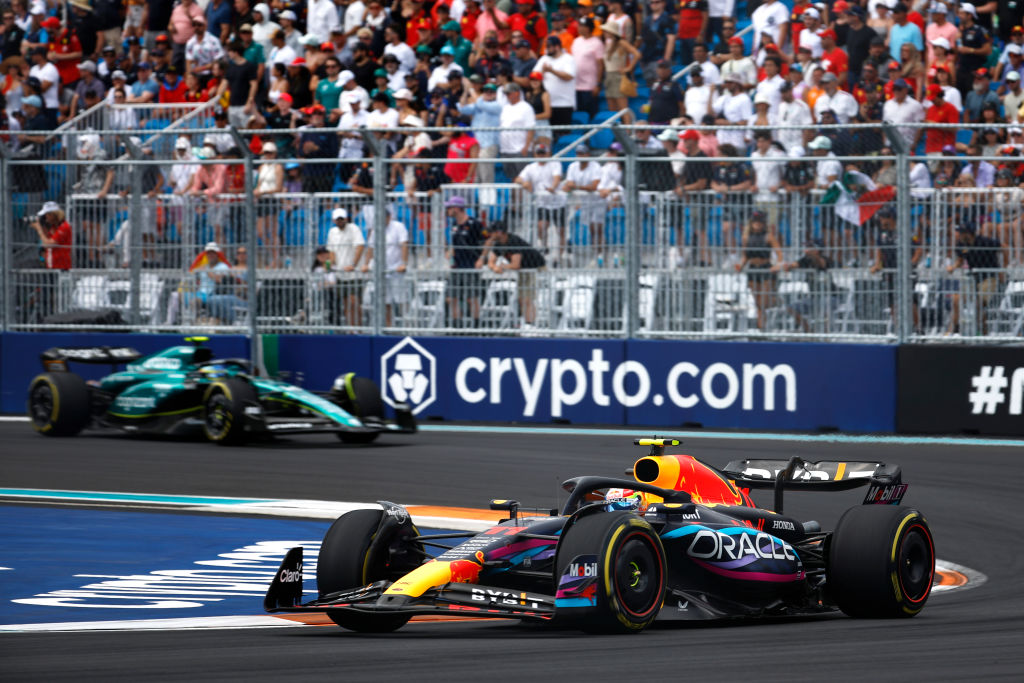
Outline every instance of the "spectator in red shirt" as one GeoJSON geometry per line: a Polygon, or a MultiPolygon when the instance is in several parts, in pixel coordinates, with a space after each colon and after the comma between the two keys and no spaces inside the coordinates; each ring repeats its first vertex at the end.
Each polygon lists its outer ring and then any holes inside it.
{"type": "Polygon", "coordinates": [[[825,68],[827,72],[833,73],[837,76],[839,84],[847,86],[848,57],[845,51],[838,47],[836,43],[837,37],[835,32],[831,29],[826,29],[819,34],[822,41],[822,45],[823,51],[821,63],[825,68]]]}
{"type": "Polygon", "coordinates": [[[159,95],[159,103],[164,104],[178,104],[186,102],[188,89],[185,81],[178,73],[177,67],[172,64],[165,71],[161,80],[159,95]]]}
{"type": "MultiPolygon", "coordinates": [[[[478,142],[470,133],[465,124],[460,122],[456,135],[450,142],[447,149],[447,159],[478,159],[480,148],[478,142]]],[[[450,178],[453,183],[476,183],[476,163],[447,163],[444,167],[444,173],[450,178]]]]}
{"type": "Polygon", "coordinates": [[[701,42],[706,34],[709,14],[707,0],[680,0],[678,36],[680,40],[679,47],[683,64],[689,64],[693,58],[693,47],[697,42],[701,42]]]}
{"type": "MultiPolygon", "coordinates": [[[[944,91],[943,87],[937,84],[928,85],[927,97],[933,104],[925,111],[925,121],[929,123],[950,124],[959,123],[959,113],[955,106],[945,101],[944,91]]],[[[925,152],[929,155],[941,156],[943,148],[949,145],[955,145],[956,128],[937,128],[927,127],[925,134],[925,152]]]]}
{"type": "Polygon", "coordinates": [[[534,0],[516,0],[517,11],[508,17],[509,26],[511,31],[522,31],[524,39],[529,42],[533,52],[538,54],[542,53],[541,46],[548,33],[548,27],[544,16],[536,11],[534,0]]]}
{"type": "Polygon", "coordinates": [[[78,66],[83,56],[83,49],[78,37],[73,28],[69,26],[60,31],[60,21],[55,17],[50,17],[41,23],[54,38],[50,43],[48,58],[57,68],[63,87],[73,87],[80,77],[78,66]]]}
{"type": "Polygon", "coordinates": [[[70,225],[65,219],[65,214],[56,202],[47,201],[37,215],[37,220],[31,225],[37,233],[44,248],[46,268],[57,270],[69,270],[71,266],[71,256],[72,230],[70,225]]]}

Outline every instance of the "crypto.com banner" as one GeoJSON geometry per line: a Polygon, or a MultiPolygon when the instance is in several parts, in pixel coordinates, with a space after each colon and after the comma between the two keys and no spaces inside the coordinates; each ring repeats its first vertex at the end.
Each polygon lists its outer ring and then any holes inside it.
{"type": "Polygon", "coordinates": [[[421,420],[434,416],[455,420],[591,423],[670,426],[697,423],[709,427],[811,430],[829,426],[846,431],[893,431],[895,410],[895,348],[858,345],[634,341],[547,340],[537,339],[397,338],[377,337],[371,342],[375,376],[386,402],[407,401],[421,420]]]}
{"type": "Polygon", "coordinates": [[[992,435],[1024,435],[1024,347],[904,346],[898,350],[898,396],[897,431],[907,433],[958,433],[965,432],[992,435]]]}

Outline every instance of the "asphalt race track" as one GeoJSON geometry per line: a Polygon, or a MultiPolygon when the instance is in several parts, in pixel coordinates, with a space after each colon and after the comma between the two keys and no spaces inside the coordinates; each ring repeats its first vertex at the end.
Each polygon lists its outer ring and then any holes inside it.
{"type": "MultiPolygon", "coordinates": [[[[934,595],[920,617],[904,621],[857,621],[843,617],[765,623],[657,628],[636,636],[591,636],[499,621],[412,624],[387,636],[363,636],[330,627],[187,631],[0,634],[0,664],[4,680],[242,680],[249,681],[512,680],[683,680],[688,678],[771,680],[872,680],[883,681],[1019,679],[1024,668],[1024,601],[1020,576],[1024,574],[1021,447],[830,444],[693,439],[682,449],[717,465],[743,457],[872,458],[901,464],[910,489],[903,503],[922,509],[934,529],[938,557],[982,571],[989,580],[978,587],[934,595]]],[[[300,438],[233,450],[200,443],[164,442],[100,435],[61,440],[38,437],[23,422],[0,424],[2,455],[0,485],[7,487],[358,501],[385,499],[399,502],[484,508],[491,497],[515,498],[526,505],[554,506],[562,479],[581,474],[618,474],[643,452],[621,436],[532,436],[425,432],[408,438],[391,437],[372,447],[345,447],[329,436],[300,438]]],[[[860,503],[862,491],[835,494],[788,494],[786,514],[818,519],[830,529],[844,508],[860,503]]],[[[254,601],[251,614],[260,614],[260,601],[254,601]]]]}

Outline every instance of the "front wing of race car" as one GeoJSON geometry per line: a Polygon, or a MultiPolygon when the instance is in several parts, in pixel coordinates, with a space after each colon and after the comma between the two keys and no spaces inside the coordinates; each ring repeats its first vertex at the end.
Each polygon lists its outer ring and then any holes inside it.
{"type": "Polygon", "coordinates": [[[551,621],[555,612],[555,597],[551,596],[466,583],[451,582],[426,590],[417,596],[397,595],[386,592],[393,582],[380,581],[361,587],[333,593],[309,602],[302,603],[303,549],[297,546],[287,553],[278,570],[264,599],[264,609],[268,612],[305,612],[344,611],[361,614],[443,615],[486,618],[511,618],[542,621],[551,621]]]}

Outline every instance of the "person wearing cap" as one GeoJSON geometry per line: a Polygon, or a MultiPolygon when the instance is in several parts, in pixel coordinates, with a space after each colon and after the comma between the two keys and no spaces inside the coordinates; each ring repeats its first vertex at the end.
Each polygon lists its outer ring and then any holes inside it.
{"type": "Polygon", "coordinates": [[[160,85],[153,72],[151,63],[143,61],[136,66],[136,78],[135,82],[131,84],[127,100],[128,104],[139,104],[154,103],[158,101],[160,85]]]}
{"type": "Polygon", "coordinates": [[[397,58],[403,71],[412,72],[416,65],[416,53],[410,45],[403,41],[397,30],[392,26],[387,26],[384,30],[385,43],[382,56],[391,55],[397,58]]]}
{"type": "Polygon", "coordinates": [[[603,58],[604,81],[603,85],[609,111],[619,111],[628,107],[629,99],[621,89],[623,78],[631,78],[640,53],[632,43],[623,36],[620,23],[609,21],[602,25],[602,33],[605,37],[605,50],[603,58]]]}
{"type": "Polygon", "coordinates": [[[599,97],[603,76],[603,59],[605,50],[604,41],[594,34],[595,23],[592,17],[584,17],[579,20],[578,27],[579,34],[573,41],[570,51],[576,67],[575,95],[576,99],[576,110],[587,113],[592,117],[597,114],[599,107],[599,97]]]}
{"type": "Polygon", "coordinates": [[[529,84],[528,82],[529,76],[537,62],[537,57],[531,47],[530,42],[524,39],[519,39],[511,44],[508,59],[512,68],[512,80],[525,89],[529,84]]]}
{"type": "Polygon", "coordinates": [[[554,261],[563,261],[562,255],[566,246],[565,229],[566,199],[560,188],[562,181],[562,168],[559,162],[550,159],[550,147],[542,140],[534,145],[532,155],[540,159],[529,164],[515,177],[513,182],[523,187],[527,193],[532,193],[538,208],[537,215],[538,237],[539,243],[546,248],[553,246],[555,255],[554,261]],[[557,232],[557,240],[549,240],[548,227],[554,227],[557,232]]]}
{"type": "Polygon", "coordinates": [[[489,80],[495,78],[504,71],[511,71],[511,63],[499,51],[499,42],[495,36],[485,36],[470,59],[474,71],[489,80]]]}
{"type": "Polygon", "coordinates": [[[957,71],[957,87],[965,96],[973,85],[975,72],[984,67],[992,50],[992,39],[985,27],[977,23],[977,11],[973,3],[961,2],[958,13],[960,21],[960,41],[956,48],[958,56],[957,71]]]}
{"type": "Polygon", "coordinates": [[[47,59],[48,51],[46,47],[34,48],[30,53],[30,60],[32,65],[29,71],[29,77],[37,79],[40,85],[38,92],[43,104],[43,113],[52,124],[51,129],[56,127],[59,102],[60,75],[56,66],[47,59]]]}
{"type": "Polygon", "coordinates": [[[494,130],[482,130],[486,128],[492,129],[500,127],[502,114],[504,107],[498,99],[497,86],[492,83],[486,83],[478,90],[471,88],[465,92],[459,108],[460,114],[471,117],[470,124],[479,145],[478,157],[482,162],[474,165],[475,176],[478,182],[486,184],[494,183],[496,164],[482,161],[496,158],[499,150],[499,133],[494,130]]]}
{"type": "Polygon", "coordinates": [[[197,169],[194,159],[189,138],[185,136],[180,136],[175,140],[173,158],[168,179],[172,194],[170,201],[165,203],[166,220],[169,224],[181,225],[185,217],[185,195],[191,190],[197,169]]]}
{"type": "Polygon", "coordinates": [[[957,42],[960,38],[960,30],[952,23],[947,20],[948,7],[942,2],[934,2],[929,9],[929,21],[925,28],[926,56],[929,67],[935,64],[934,46],[936,41],[941,40],[945,42],[945,48],[948,52],[957,42]]]}
{"type": "Polygon", "coordinates": [[[782,170],[781,179],[781,187],[786,193],[785,201],[791,203],[790,218],[791,225],[804,227],[805,236],[809,237],[813,230],[813,215],[815,202],[809,198],[810,191],[815,187],[815,169],[805,161],[806,153],[805,149],[801,144],[788,148],[787,162],[782,170]]]}
{"type": "MultiPolygon", "coordinates": [[[[937,84],[928,85],[927,96],[932,105],[925,111],[925,122],[933,124],[959,124],[960,115],[956,108],[945,100],[945,89],[937,84]]],[[[930,156],[941,157],[943,149],[948,145],[955,145],[957,129],[953,128],[927,127],[925,131],[925,153],[930,156]]],[[[934,172],[937,162],[933,162],[932,171],[934,172]]]]}
{"type": "Polygon", "coordinates": [[[536,292],[536,272],[546,270],[546,260],[539,250],[518,235],[510,233],[506,221],[501,219],[489,223],[486,229],[486,240],[483,246],[483,256],[489,269],[499,275],[508,271],[517,276],[519,310],[523,320],[523,328],[533,327],[536,316],[535,302],[536,292]]]}
{"type": "MultiPolygon", "coordinates": [[[[893,83],[893,97],[883,105],[883,121],[892,124],[918,124],[926,119],[922,105],[910,95],[910,87],[906,80],[900,78],[893,83]]],[[[897,127],[898,133],[904,141],[904,152],[913,153],[924,129],[916,125],[897,127]]]]}
{"type": "Polygon", "coordinates": [[[731,259],[734,255],[733,251],[737,246],[736,229],[740,227],[751,203],[751,191],[754,186],[754,173],[751,164],[744,160],[736,160],[745,156],[736,145],[725,143],[719,146],[719,156],[728,160],[716,158],[713,164],[713,176],[711,182],[711,188],[716,194],[714,201],[721,206],[722,218],[722,244],[731,259]]]}
{"type": "Polygon", "coordinates": [[[234,40],[229,44],[227,53],[229,60],[223,77],[229,91],[228,112],[228,117],[231,124],[236,128],[241,129],[248,128],[251,117],[256,113],[255,98],[258,91],[259,77],[259,67],[245,58],[245,44],[239,40],[234,40]]]}
{"type": "Polygon", "coordinates": [[[805,48],[815,60],[821,59],[822,53],[821,39],[818,34],[821,29],[822,22],[820,13],[815,7],[807,6],[799,15],[802,26],[796,24],[794,31],[796,38],[794,50],[794,54],[805,48]]]}
{"type": "MultiPolygon", "coordinates": [[[[897,280],[898,272],[898,242],[900,238],[896,231],[897,213],[893,205],[885,205],[876,213],[879,229],[873,254],[873,262],[869,272],[873,274],[882,273],[882,280],[894,326],[898,319],[899,299],[897,295],[899,288],[897,280]]],[[[911,273],[911,291],[914,291],[916,283],[916,268],[923,255],[920,234],[909,234],[911,245],[910,269],[911,273]]],[[[912,309],[914,329],[919,330],[920,321],[917,297],[912,295],[912,309]]]]}
{"type": "Polygon", "coordinates": [[[255,203],[256,225],[257,236],[264,249],[262,256],[272,269],[280,266],[280,256],[277,217],[282,207],[280,202],[271,196],[284,192],[284,168],[278,160],[277,146],[271,140],[263,143],[260,153],[261,162],[258,167],[253,192],[255,203]]]}
{"type": "Polygon", "coordinates": [[[786,45],[789,30],[790,14],[789,9],[779,0],[768,0],[757,7],[751,14],[751,22],[754,27],[754,53],[758,50],[765,34],[769,35],[772,42],[776,45],[786,45]]]}
{"type": "Polygon", "coordinates": [[[781,270],[788,272],[796,270],[803,274],[809,286],[807,293],[788,303],[787,308],[794,317],[794,322],[806,333],[811,333],[808,317],[828,325],[828,314],[840,307],[843,295],[828,272],[835,267],[834,261],[824,254],[824,243],[819,237],[806,240],[803,254],[797,261],[784,263],[781,270]]]}
{"type": "Polygon", "coordinates": [[[459,22],[455,20],[450,20],[441,25],[441,29],[445,38],[445,42],[442,48],[447,47],[451,49],[456,64],[466,73],[471,73],[471,65],[470,58],[473,51],[473,44],[462,35],[459,22]]]}
{"type": "Polygon", "coordinates": [[[855,98],[849,93],[840,89],[837,76],[833,73],[828,72],[821,75],[821,85],[824,92],[815,100],[814,111],[816,118],[820,121],[822,111],[829,110],[834,111],[838,123],[847,124],[856,116],[860,108],[855,98]]]}
{"type": "Polygon", "coordinates": [[[866,12],[862,6],[854,4],[849,7],[843,15],[846,20],[846,33],[844,46],[848,56],[849,70],[849,77],[851,82],[855,82],[861,75],[862,67],[870,52],[871,41],[877,34],[871,27],[866,24],[866,12]]]}
{"type": "Polygon", "coordinates": [[[164,71],[160,80],[158,99],[159,104],[182,104],[186,102],[187,88],[186,82],[180,75],[176,66],[171,64],[164,71]]]}
{"type": "MultiPolygon", "coordinates": [[[[975,320],[979,321],[978,330],[981,335],[987,334],[987,316],[989,307],[993,304],[999,293],[1007,256],[1004,246],[998,239],[979,233],[976,224],[973,220],[962,218],[955,229],[956,243],[956,260],[946,268],[947,272],[951,274],[961,268],[966,267],[974,281],[975,293],[974,301],[975,311],[975,320]]],[[[958,291],[952,294],[952,307],[950,323],[945,334],[958,334],[961,314],[962,294],[958,291]]]]}
{"type": "Polygon", "coordinates": [[[822,48],[822,57],[821,62],[827,72],[836,75],[840,86],[846,86],[848,81],[849,61],[847,53],[837,45],[837,36],[834,30],[827,28],[819,32],[822,48]]]}
{"type": "MultiPolygon", "coordinates": [[[[545,41],[545,54],[533,65],[532,72],[542,75],[544,90],[550,97],[551,115],[550,120],[551,126],[564,126],[572,124],[572,115],[576,105],[576,63],[572,55],[564,50],[561,41],[555,36],[549,36],[545,41]]],[[[565,134],[565,130],[555,134],[555,138],[565,134]]]]}
{"type": "Polygon", "coordinates": [[[752,58],[745,55],[744,39],[734,36],[729,39],[729,58],[720,65],[720,72],[723,82],[717,86],[722,90],[726,81],[732,77],[744,87],[752,87],[758,82],[758,69],[752,58]]]}
{"type": "MultiPolygon", "coordinates": [[[[366,247],[366,239],[358,226],[349,220],[349,211],[341,207],[335,207],[331,213],[331,227],[328,232],[325,246],[330,254],[330,259],[339,281],[339,295],[342,303],[345,324],[352,326],[361,325],[360,282],[357,269],[366,247]]],[[[336,320],[331,324],[340,324],[341,320],[336,320]]]]}
{"type": "Polygon", "coordinates": [[[580,227],[586,231],[589,237],[589,243],[597,265],[602,265],[604,261],[603,255],[605,239],[604,228],[607,205],[597,192],[602,176],[602,166],[590,158],[590,150],[585,143],[574,146],[568,156],[578,157],[568,167],[564,181],[560,189],[567,197],[567,201],[570,212],[577,212],[577,219],[580,227]]]}
{"type": "Polygon", "coordinates": [[[1000,92],[1004,92],[1006,86],[1005,82],[1010,73],[1015,73],[1019,77],[1024,76],[1024,47],[1015,43],[1010,43],[1006,47],[999,63],[994,68],[994,78],[998,81],[1003,81],[1000,92]]]}
{"type": "Polygon", "coordinates": [[[31,226],[39,238],[44,251],[44,261],[46,269],[57,270],[70,270],[72,263],[71,251],[72,239],[72,229],[59,205],[52,201],[47,201],[38,212],[31,226]]]}
{"type": "Polygon", "coordinates": [[[668,125],[672,120],[682,116],[689,111],[690,104],[702,114],[707,112],[707,104],[711,96],[711,88],[703,84],[703,75],[699,68],[690,72],[690,86],[685,91],[678,81],[671,80],[671,64],[664,59],[657,62],[656,73],[650,88],[650,97],[647,108],[648,118],[652,125],[661,126],[668,125]]]}
{"type": "Polygon", "coordinates": [[[982,123],[982,112],[986,106],[996,106],[997,113],[1001,105],[1000,97],[991,90],[988,70],[983,67],[975,72],[971,91],[967,93],[964,104],[964,121],[970,123],[982,123]]]}
{"type": "Polygon", "coordinates": [[[1019,148],[1013,145],[1004,148],[1003,154],[1011,157],[1006,160],[1009,165],[1001,167],[997,172],[991,195],[991,223],[988,232],[1007,245],[1006,257],[1008,262],[1020,265],[1024,254],[1024,246],[1019,238],[1020,230],[1021,213],[1024,208],[1024,190],[1020,186],[1021,179],[1014,173],[1014,168],[1019,168],[1019,148]]]}
{"type": "Polygon", "coordinates": [[[707,203],[701,199],[701,194],[710,188],[715,172],[707,154],[700,149],[700,133],[691,128],[680,133],[679,137],[686,160],[679,182],[673,191],[678,200],[672,202],[676,246],[669,253],[669,268],[676,268],[682,257],[682,250],[685,243],[684,237],[685,219],[683,209],[688,205],[690,215],[691,235],[691,246],[696,246],[699,251],[698,263],[707,264],[711,263],[707,241],[707,203]]]}
{"type": "Polygon", "coordinates": [[[69,117],[74,118],[77,114],[90,108],[102,100],[106,93],[106,89],[103,84],[96,76],[96,66],[94,62],[88,60],[79,64],[79,70],[82,76],[75,87],[69,110],[69,117]]]}
{"type": "Polygon", "coordinates": [[[55,17],[49,17],[43,23],[51,37],[49,48],[48,58],[56,67],[60,76],[61,87],[73,89],[80,77],[78,66],[84,55],[83,48],[78,33],[73,26],[69,25],[62,28],[60,20],[55,17]]]}
{"type": "Polygon", "coordinates": [[[188,72],[199,74],[210,74],[214,62],[223,58],[225,54],[220,40],[214,35],[207,31],[207,19],[201,15],[192,19],[193,36],[186,43],[184,50],[186,68],[188,72]]]}
{"type": "MultiPolygon", "coordinates": [[[[277,20],[285,37],[285,44],[298,54],[302,53],[304,49],[302,42],[305,36],[298,30],[296,25],[298,20],[297,14],[292,9],[287,9],[278,14],[277,20]]],[[[212,17],[208,17],[212,28],[213,22],[212,17]]]]}
{"type": "Polygon", "coordinates": [[[1020,122],[1024,121],[1024,89],[1021,85],[1021,75],[1015,71],[1009,71],[1004,82],[1005,91],[1002,97],[1003,106],[1006,113],[1006,119],[1011,122],[1020,122]]]}
{"type": "Polygon", "coordinates": [[[274,68],[279,65],[285,67],[298,57],[298,53],[288,44],[284,30],[280,29],[271,34],[271,47],[267,53],[267,67],[271,72],[271,82],[273,82],[275,73],[274,68]]]}
{"type": "Polygon", "coordinates": [[[812,133],[812,127],[814,122],[811,110],[807,103],[795,96],[794,89],[791,82],[787,80],[779,89],[780,99],[776,115],[780,127],[776,132],[777,138],[785,150],[789,151],[797,146],[802,146],[808,142],[812,133]],[[796,128],[786,128],[791,126],[796,128]]]}
{"type": "Polygon", "coordinates": [[[504,162],[503,167],[506,177],[517,178],[524,165],[510,160],[518,157],[527,157],[531,155],[535,133],[536,119],[533,107],[525,101],[521,88],[516,83],[508,83],[503,88],[508,104],[501,110],[499,140],[500,156],[508,160],[504,162]]]}
{"type": "Polygon", "coordinates": [[[744,129],[754,112],[752,100],[744,90],[737,73],[730,73],[724,77],[724,87],[726,92],[720,94],[713,100],[711,109],[716,116],[716,124],[722,126],[736,127],[731,130],[727,128],[717,132],[717,137],[720,145],[730,144],[738,148],[746,148],[744,129]]]}
{"type": "MultiPolygon", "coordinates": [[[[220,195],[227,191],[228,181],[228,168],[225,163],[201,164],[193,176],[192,186],[189,195],[201,203],[193,206],[197,212],[206,214],[207,223],[213,225],[216,241],[224,242],[224,230],[227,208],[220,195]]],[[[223,159],[224,155],[208,138],[212,136],[206,135],[207,140],[195,155],[199,160],[208,161],[223,159]]]]}
{"type": "Polygon", "coordinates": [[[485,265],[482,249],[485,239],[485,228],[479,219],[469,214],[467,201],[463,196],[453,195],[445,203],[445,212],[450,221],[450,244],[446,256],[453,270],[450,275],[447,300],[449,327],[478,327],[480,314],[480,302],[483,292],[482,281],[479,270],[485,265]],[[468,322],[466,318],[468,304],[468,322]]]}
{"type": "Polygon", "coordinates": [[[893,23],[888,36],[889,55],[893,60],[901,60],[901,46],[905,43],[911,43],[920,52],[924,52],[924,40],[920,27],[908,19],[909,7],[902,2],[898,2],[892,9],[893,23]]]}
{"type": "Polygon", "coordinates": [[[510,29],[509,16],[497,7],[497,0],[483,0],[483,5],[481,13],[476,20],[474,28],[478,36],[485,36],[491,31],[495,31],[497,41],[503,45],[509,43],[509,33],[510,29]]]}
{"type": "MultiPolygon", "coordinates": [[[[297,148],[299,158],[310,160],[337,159],[339,151],[339,140],[337,135],[332,132],[313,130],[327,128],[326,111],[322,105],[315,104],[305,109],[308,123],[301,127],[297,148]]],[[[333,163],[304,163],[303,168],[303,178],[304,188],[309,192],[331,192],[336,168],[333,163]]]]}

